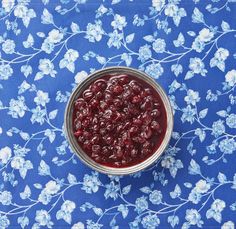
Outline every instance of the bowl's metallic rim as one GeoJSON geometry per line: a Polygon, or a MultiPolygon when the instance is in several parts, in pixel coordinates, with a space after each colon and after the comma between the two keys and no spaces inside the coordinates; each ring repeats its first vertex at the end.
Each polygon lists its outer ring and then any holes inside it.
{"type": "Polygon", "coordinates": [[[153,79],[145,73],[135,69],[128,67],[121,67],[113,66],[115,67],[110,67],[99,70],[92,73],[84,80],[79,83],[74,90],[71,95],[67,103],[64,118],[64,124],[65,134],[71,148],[84,164],[97,171],[103,173],[110,175],[125,175],[132,174],[136,172],[141,171],[148,167],[156,161],[162,154],[168,145],[170,140],[173,129],[174,121],[173,114],[170,102],[167,95],[162,87],[153,79]],[[144,80],[156,89],[164,103],[167,115],[167,129],[162,143],[155,153],[144,161],[136,165],[128,167],[120,168],[115,168],[102,165],[97,163],[87,156],[83,151],[76,141],[73,134],[72,128],[72,120],[71,118],[74,100],[78,97],[80,90],[85,86],[95,79],[107,74],[118,73],[123,73],[130,74],[140,78],[144,80]]]}

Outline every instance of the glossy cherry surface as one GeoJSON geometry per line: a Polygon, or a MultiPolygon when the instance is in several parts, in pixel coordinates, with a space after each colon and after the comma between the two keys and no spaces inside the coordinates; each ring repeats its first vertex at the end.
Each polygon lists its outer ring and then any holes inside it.
{"type": "Polygon", "coordinates": [[[148,84],[142,80],[130,75],[118,75],[114,76],[106,75],[90,84],[80,95],[74,102],[73,117],[73,131],[78,143],[87,155],[98,163],[111,167],[128,167],[139,163],[145,160],[153,154],[161,144],[164,138],[167,126],[167,117],[164,105],[158,93],[148,84]]]}

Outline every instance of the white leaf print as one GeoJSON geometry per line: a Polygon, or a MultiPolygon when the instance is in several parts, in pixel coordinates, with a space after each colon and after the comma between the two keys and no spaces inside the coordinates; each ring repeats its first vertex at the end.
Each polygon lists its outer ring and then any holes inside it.
{"type": "Polygon", "coordinates": [[[226,175],[220,172],[219,173],[217,177],[220,183],[223,183],[227,181],[227,177],[225,176],[226,175]]]}
{"type": "Polygon", "coordinates": [[[41,159],[40,166],[38,167],[38,171],[40,175],[45,176],[52,174],[50,172],[50,168],[43,159],[42,161],[41,159]]]}
{"type": "Polygon", "coordinates": [[[208,108],[204,109],[199,112],[199,118],[203,119],[204,118],[205,118],[208,112],[208,108]]]}
{"type": "Polygon", "coordinates": [[[24,199],[22,200],[29,198],[31,195],[31,190],[29,186],[27,185],[26,184],[24,191],[21,193],[20,194],[21,199],[24,199]]]}
{"type": "Polygon", "coordinates": [[[129,185],[127,186],[122,189],[122,193],[125,195],[126,195],[130,192],[131,188],[131,185],[129,185]]]}
{"type": "Polygon", "coordinates": [[[38,189],[42,189],[42,185],[38,183],[36,183],[35,182],[34,187],[38,189]]]}
{"type": "Polygon", "coordinates": [[[52,111],[49,113],[49,119],[51,119],[51,120],[56,118],[57,114],[58,114],[58,110],[57,109],[52,111]]]}
{"type": "Polygon", "coordinates": [[[79,28],[78,24],[77,24],[73,22],[72,22],[70,27],[72,32],[75,33],[79,32],[80,29],[79,28]]]}
{"type": "Polygon", "coordinates": [[[156,39],[151,35],[146,35],[148,36],[144,36],[143,39],[148,42],[152,42],[156,39]]]}
{"type": "Polygon", "coordinates": [[[194,8],[193,15],[192,14],[192,19],[193,23],[204,23],[205,22],[203,14],[200,12],[198,8],[194,8]]]}
{"type": "Polygon", "coordinates": [[[34,39],[32,35],[30,34],[29,33],[27,40],[25,41],[23,41],[23,45],[25,48],[29,48],[33,46],[34,44],[34,39]]]}
{"type": "Polygon", "coordinates": [[[52,14],[45,8],[43,11],[43,13],[41,17],[41,20],[42,24],[53,24],[54,22],[52,14]]]}
{"type": "Polygon", "coordinates": [[[225,32],[230,30],[230,26],[227,22],[223,21],[222,20],[221,27],[224,32],[225,32]]]}
{"type": "Polygon", "coordinates": [[[131,43],[133,41],[135,34],[133,33],[129,35],[126,37],[126,43],[131,43]]]}
{"type": "Polygon", "coordinates": [[[72,174],[70,172],[67,177],[69,183],[71,184],[75,184],[77,181],[76,177],[72,174]]]}

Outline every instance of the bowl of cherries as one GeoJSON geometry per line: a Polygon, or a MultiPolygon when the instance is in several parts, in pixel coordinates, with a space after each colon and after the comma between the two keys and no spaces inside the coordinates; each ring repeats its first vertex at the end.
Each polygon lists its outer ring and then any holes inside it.
{"type": "Polygon", "coordinates": [[[164,151],[170,140],[173,127],[173,116],[171,106],[167,96],[161,86],[154,80],[143,72],[135,69],[124,67],[110,67],[93,73],[86,79],[79,84],[72,93],[68,102],[65,113],[65,130],[67,138],[72,149],[81,160],[84,163],[97,171],[111,175],[122,175],[131,174],[142,170],[148,167],[156,161],[164,151]]]}

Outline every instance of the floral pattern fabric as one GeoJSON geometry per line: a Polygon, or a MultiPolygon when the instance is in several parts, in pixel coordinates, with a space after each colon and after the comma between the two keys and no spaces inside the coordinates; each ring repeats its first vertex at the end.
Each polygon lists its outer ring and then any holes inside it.
{"type": "Polygon", "coordinates": [[[235,0],[147,0],[0,0],[0,228],[56,228],[89,229],[110,228],[153,229],[159,227],[188,229],[197,227],[230,229],[235,227],[236,211],[236,158],[236,68],[235,64],[236,52],[235,44],[236,28],[235,19],[236,9],[235,0]],[[175,126],[169,146],[156,164],[142,172],[124,177],[108,176],[95,172],[83,165],[70,149],[63,130],[63,117],[66,103],[74,87],[90,73],[98,69],[119,65],[130,66],[145,72],[158,81],[166,91],[170,99],[174,112],[175,126]]]}

